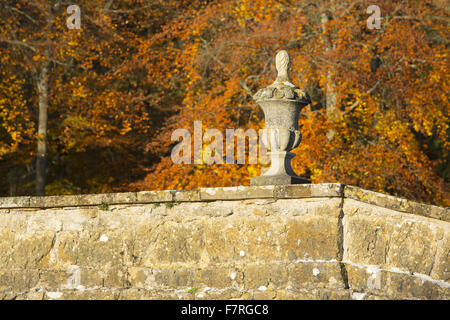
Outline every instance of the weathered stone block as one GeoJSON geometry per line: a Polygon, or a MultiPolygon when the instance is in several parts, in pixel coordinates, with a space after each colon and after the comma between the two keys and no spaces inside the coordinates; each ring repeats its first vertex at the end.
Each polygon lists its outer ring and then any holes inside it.
{"type": "Polygon", "coordinates": [[[120,288],[127,287],[129,283],[128,283],[127,279],[128,277],[128,273],[127,269],[121,266],[114,266],[109,268],[108,268],[104,271],[103,272],[103,281],[102,285],[103,287],[112,288],[120,288]]]}
{"type": "Polygon", "coordinates": [[[27,269],[32,268],[45,268],[48,266],[49,256],[51,250],[53,246],[53,242],[56,234],[52,232],[40,232],[38,233],[28,234],[22,237],[17,235],[13,241],[14,245],[8,252],[9,260],[7,264],[8,265],[13,268],[27,269]]]}
{"type": "Polygon", "coordinates": [[[291,260],[294,256],[300,259],[327,260],[336,259],[339,251],[338,244],[338,219],[312,215],[314,216],[300,216],[295,219],[290,219],[286,221],[286,236],[280,240],[280,249],[286,254],[281,258],[291,260]]]}
{"type": "MultiPolygon", "coordinates": [[[[171,209],[174,215],[166,219],[164,224],[157,218],[152,222],[142,221],[136,228],[129,239],[125,240],[126,252],[126,259],[132,258],[131,264],[138,266],[150,266],[156,263],[194,262],[203,264],[233,261],[267,261],[285,259],[294,260],[298,257],[305,258],[334,259],[337,255],[337,225],[338,213],[329,213],[336,204],[324,205],[316,212],[305,210],[298,216],[267,215],[259,205],[246,204],[231,208],[227,205],[222,217],[202,217],[202,213],[210,216],[214,210],[222,212],[225,208],[220,204],[216,207],[210,206],[208,211],[196,208],[192,214],[197,214],[191,217],[189,221],[178,221],[176,217],[180,214],[188,215],[190,211],[189,206],[182,204],[171,209]],[[236,213],[229,216],[228,211],[236,213]]],[[[306,208],[312,208],[316,207],[306,204],[306,208]]],[[[277,208],[284,207],[280,203],[277,208]]]]}
{"type": "Polygon", "coordinates": [[[155,281],[156,285],[164,287],[177,288],[190,287],[194,286],[197,273],[197,270],[190,268],[186,268],[174,266],[175,267],[155,270],[154,273],[155,281]]]}
{"type": "Polygon", "coordinates": [[[288,272],[289,276],[290,284],[294,289],[311,288],[345,289],[345,284],[342,278],[340,266],[337,262],[297,262],[289,266],[288,272]]]}
{"type": "Polygon", "coordinates": [[[143,191],[137,193],[137,202],[140,203],[164,202],[173,201],[173,195],[171,191],[143,191]]]}
{"type": "Polygon", "coordinates": [[[13,263],[13,259],[12,255],[15,244],[16,233],[14,231],[4,228],[0,228],[0,269],[16,268],[13,263]]]}
{"type": "Polygon", "coordinates": [[[183,202],[188,201],[186,202],[195,201],[200,201],[200,191],[198,190],[186,191],[176,190],[178,191],[173,191],[173,200],[177,202],[183,202]]]}
{"type": "Polygon", "coordinates": [[[244,186],[240,186],[236,187],[209,188],[200,188],[200,197],[202,201],[207,200],[238,200],[242,199],[263,198],[272,198],[275,186],[252,186],[248,187],[244,186]]]}
{"type": "Polygon", "coordinates": [[[250,179],[250,185],[253,186],[280,185],[286,185],[305,184],[310,183],[310,180],[305,179],[294,175],[282,174],[278,174],[280,175],[273,175],[269,176],[261,175],[263,176],[254,177],[250,179]]]}
{"type": "Polygon", "coordinates": [[[284,290],[278,290],[277,294],[276,299],[289,300],[351,300],[351,295],[349,291],[341,290],[332,290],[320,288],[318,289],[313,288],[311,289],[296,289],[291,288],[284,290]]]}
{"type": "Polygon", "coordinates": [[[237,275],[233,275],[233,269],[219,265],[217,266],[211,266],[199,269],[197,272],[197,275],[195,283],[195,287],[200,287],[223,288],[232,288],[233,283],[242,280],[237,275]]]}
{"type": "Polygon", "coordinates": [[[129,285],[133,288],[148,288],[153,287],[156,285],[155,281],[155,277],[151,268],[135,267],[132,267],[128,268],[128,279],[129,285]]]}
{"type": "Polygon", "coordinates": [[[388,209],[390,209],[428,217],[443,220],[449,222],[450,220],[450,208],[443,208],[439,207],[415,202],[410,200],[399,198],[384,194],[367,190],[352,186],[345,186],[344,193],[345,198],[356,200],[375,205],[388,209]]]}
{"type": "Polygon", "coordinates": [[[58,291],[64,289],[67,285],[71,274],[64,270],[52,270],[44,269],[39,271],[39,287],[52,292],[58,291]]]}
{"type": "Polygon", "coordinates": [[[371,295],[377,297],[387,296],[393,299],[442,299],[450,296],[450,284],[443,281],[437,281],[420,274],[411,274],[404,272],[394,270],[395,272],[380,269],[375,266],[361,266],[346,264],[346,268],[348,276],[348,282],[351,289],[359,292],[363,292],[364,299],[369,299],[371,295]]]}
{"type": "MultiPolygon", "coordinates": [[[[30,197],[30,207],[37,208],[47,208],[68,207],[91,206],[96,206],[100,204],[114,203],[114,199],[120,199],[124,197],[122,194],[117,194],[112,193],[108,194],[103,194],[81,195],[70,195],[58,196],[36,197],[30,197]]],[[[135,199],[130,198],[130,201],[135,200],[135,199]]]]}
{"type": "Polygon", "coordinates": [[[64,196],[58,196],[36,197],[31,197],[29,206],[35,208],[51,208],[69,206],[80,206],[80,196],[74,195],[66,195],[64,196]]]}
{"type": "Polygon", "coordinates": [[[36,286],[39,280],[39,271],[36,269],[30,269],[23,270],[8,270],[0,269],[0,292],[4,292],[17,293],[27,291],[36,286]]]}
{"type": "Polygon", "coordinates": [[[343,185],[336,183],[331,183],[329,184],[309,184],[293,185],[277,186],[275,187],[274,196],[277,198],[300,198],[323,197],[327,198],[330,197],[343,197],[343,185]]]}
{"type": "Polygon", "coordinates": [[[172,300],[176,299],[174,296],[160,290],[154,290],[130,288],[129,289],[121,290],[118,299],[121,300],[172,300]]]}
{"type": "Polygon", "coordinates": [[[344,261],[368,265],[378,265],[385,269],[397,268],[404,271],[425,274],[440,279],[448,277],[448,268],[442,266],[449,265],[448,246],[450,235],[450,225],[444,221],[433,220],[418,216],[408,215],[407,216],[395,211],[368,204],[364,204],[353,200],[348,200],[344,205],[345,216],[343,220],[345,233],[344,242],[344,261]]]}
{"type": "Polygon", "coordinates": [[[137,192],[127,192],[125,193],[94,194],[90,195],[70,195],[58,196],[36,197],[31,197],[29,200],[29,206],[35,208],[49,208],[68,207],[91,206],[97,206],[103,204],[119,204],[136,203],[137,199],[137,192]]]}
{"type": "Polygon", "coordinates": [[[30,206],[30,197],[3,197],[5,198],[0,198],[0,208],[25,208],[30,206]]]}
{"type": "MultiPolygon", "coordinates": [[[[2,237],[2,233],[5,232],[7,233],[12,232],[21,234],[25,234],[27,232],[28,224],[29,214],[16,214],[15,212],[11,214],[9,213],[0,213],[0,247],[4,240],[2,237]]],[[[1,261],[1,256],[0,259],[1,261]]]]}
{"type": "Polygon", "coordinates": [[[99,288],[100,289],[88,290],[66,290],[59,292],[46,292],[45,299],[62,300],[118,300],[120,296],[121,292],[120,290],[114,290],[99,288]]]}
{"type": "Polygon", "coordinates": [[[289,274],[288,265],[284,263],[277,263],[257,264],[253,263],[245,266],[243,270],[243,277],[246,289],[252,289],[256,290],[260,288],[265,291],[267,287],[269,287],[272,283],[272,286],[285,286],[288,282],[289,278],[289,274]]]}
{"type": "Polygon", "coordinates": [[[58,266],[64,266],[77,265],[81,267],[104,268],[114,266],[121,265],[123,260],[122,234],[118,232],[99,233],[95,231],[91,233],[85,231],[80,233],[66,232],[61,232],[57,240],[57,252],[56,257],[58,266]]]}

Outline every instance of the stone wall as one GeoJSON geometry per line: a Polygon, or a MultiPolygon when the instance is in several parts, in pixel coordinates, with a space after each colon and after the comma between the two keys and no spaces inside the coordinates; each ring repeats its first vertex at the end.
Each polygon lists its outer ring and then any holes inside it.
{"type": "Polygon", "coordinates": [[[450,299],[450,210],[418,203],[339,184],[314,184],[308,185],[201,189],[197,191],[166,191],[72,196],[0,198],[0,299],[303,299],[450,299]]]}

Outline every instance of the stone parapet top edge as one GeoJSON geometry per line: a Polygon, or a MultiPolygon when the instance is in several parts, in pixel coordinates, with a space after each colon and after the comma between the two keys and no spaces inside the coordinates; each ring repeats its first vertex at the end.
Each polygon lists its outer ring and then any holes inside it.
{"type": "Polygon", "coordinates": [[[164,202],[191,202],[224,201],[255,199],[284,199],[307,198],[347,198],[393,210],[446,221],[450,221],[450,209],[421,203],[384,194],[338,183],[324,183],[322,184],[280,185],[272,186],[248,186],[205,188],[190,191],[178,190],[151,191],[116,193],[102,194],[68,195],[40,197],[27,196],[23,197],[10,197],[0,198],[0,209],[43,208],[71,207],[125,204],[140,204],[164,202]]]}
{"type": "Polygon", "coordinates": [[[174,190],[133,192],[98,194],[68,195],[37,197],[33,196],[15,197],[8,197],[0,198],[0,209],[73,207],[84,206],[94,206],[104,204],[112,205],[117,204],[139,204],[165,202],[189,202],[231,200],[262,199],[273,198],[305,198],[328,197],[343,197],[343,184],[331,183],[329,184],[305,184],[301,185],[253,186],[222,187],[212,188],[202,188],[198,190],[174,190]]]}
{"type": "Polygon", "coordinates": [[[351,199],[385,208],[401,212],[407,213],[450,222],[450,207],[446,208],[414,201],[389,195],[364,189],[354,186],[345,185],[344,190],[344,198],[351,199]]]}

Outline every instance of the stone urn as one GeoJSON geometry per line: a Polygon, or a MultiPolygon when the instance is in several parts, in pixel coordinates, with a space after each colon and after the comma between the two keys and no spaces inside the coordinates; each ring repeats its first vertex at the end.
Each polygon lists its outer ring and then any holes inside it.
{"type": "Polygon", "coordinates": [[[308,180],[301,178],[295,174],[291,166],[291,160],[296,154],[289,152],[300,144],[302,138],[301,134],[298,130],[298,120],[301,109],[311,103],[310,97],[306,93],[290,82],[288,72],[290,64],[290,59],[287,51],[283,50],[278,52],[275,59],[278,75],[274,83],[265,88],[259,90],[253,97],[257,103],[263,110],[265,118],[265,129],[262,136],[262,141],[268,148],[271,161],[271,167],[260,176],[251,179],[251,185],[274,185],[295,184],[310,183],[308,180]]]}

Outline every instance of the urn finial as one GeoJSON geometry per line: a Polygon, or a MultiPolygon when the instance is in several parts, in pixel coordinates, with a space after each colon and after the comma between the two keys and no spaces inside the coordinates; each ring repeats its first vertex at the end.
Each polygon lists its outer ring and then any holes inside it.
{"type": "Polygon", "coordinates": [[[271,167],[260,176],[251,179],[251,185],[267,185],[308,183],[310,182],[296,175],[291,166],[291,159],[296,155],[290,152],[290,151],[298,146],[302,138],[298,128],[298,120],[301,109],[311,102],[308,94],[290,82],[288,72],[290,65],[289,53],[285,50],[280,50],[275,57],[275,64],[278,74],[275,82],[265,88],[259,90],[254,96],[254,98],[263,111],[265,116],[265,129],[262,136],[262,142],[270,149],[271,167]]]}
{"type": "Polygon", "coordinates": [[[295,85],[290,81],[288,71],[291,64],[289,55],[286,50],[280,50],[275,57],[275,65],[278,73],[275,81],[267,87],[259,90],[253,97],[257,102],[271,100],[285,100],[298,101],[299,108],[307,105],[311,102],[310,97],[302,90],[295,85]]]}
{"type": "Polygon", "coordinates": [[[277,53],[275,60],[276,68],[278,73],[277,77],[276,82],[282,82],[286,81],[290,82],[288,72],[288,70],[290,66],[290,58],[288,53],[286,50],[282,50],[277,53]]]}

